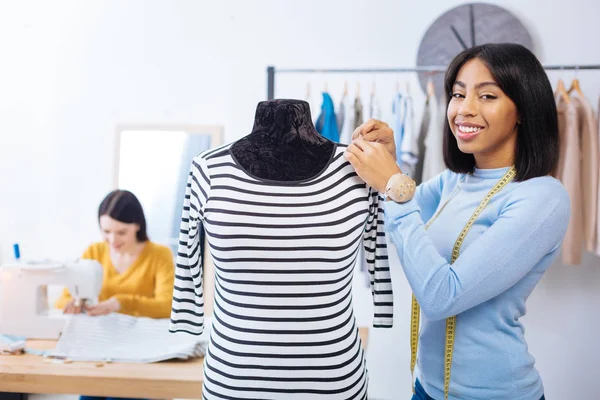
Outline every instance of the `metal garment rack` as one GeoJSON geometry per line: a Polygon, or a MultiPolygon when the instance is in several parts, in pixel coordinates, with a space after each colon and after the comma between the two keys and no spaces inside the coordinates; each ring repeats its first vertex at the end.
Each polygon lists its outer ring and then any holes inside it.
{"type": "MultiPolygon", "coordinates": [[[[402,73],[427,72],[434,74],[446,72],[446,67],[442,66],[426,66],[402,68],[349,68],[325,69],[303,68],[284,68],[278,69],[274,66],[267,66],[267,96],[268,100],[274,99],[275,93],[275,78],[276,74],[285,73],[310,74],[315,73],[402,73]]],[[[600,64],[592,64],[590,65],[544,65],[544,70],[600,70],[600,64]]]]}

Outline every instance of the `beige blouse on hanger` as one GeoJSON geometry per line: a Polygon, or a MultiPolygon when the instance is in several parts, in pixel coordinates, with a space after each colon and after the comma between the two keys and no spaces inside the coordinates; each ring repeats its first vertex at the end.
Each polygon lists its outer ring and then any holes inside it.
{"type": "Polygon", "coordinates": [[[594,111],[590,102],[583,96],[573,93],[571,99],[577,109],[582,153],[582,158],[581,162],[582,170],[583,225],[585,249],[590,252],[594,252],[596,245],[596,230],[598,214],[597,206],[598,204],[598,190],[600,159],[598,137],[598,129],[594,111]]]}
{"type": "MultiPolygon", "coordinates": [[[[595,251],[598,256],[600,256],[600,175],[599,179],[597,191],[597,203],[596,214],[597,218],[596,225],[597,223],[596,230],[596,246],[595,251]]],[[[598,145],[599,159],[600,157],[600,98],[599,98],[597,114],[597,121],[596,126],[598,133],[597,137],[598,139],[598,145]]],[[[600,160],[599,163],[600,165],[600,160]]]]}
{"type": "Polygon", "coordinates": [[[564,264],[580,264],[582,247],[589,251],[594,251],[597,241],[598,205],[599,157],[598,128],[592,107],[584,97],[574,93],[568,104],[561,96],[557,100],[558,116],[561,145],[560,147],[559,164],[556,176],[560,179],[568,192],[571,200],[571,218],[563,244],[562,260],[564,264]]]}
{"type": "Polygon", "coordinates": [[[558,119],[560,138],[559,165],[555,175],[563,184],[569,195],[571,203],[571,215],[569,223],[562,247],[562,262],[565,264],[581,264],[581,250],[583,235],[583,220],[581,186],[580,140],[577,114],[577,110],[571,100],[567,103],[563,97],[557,97],[557,103],[558,119]]]}

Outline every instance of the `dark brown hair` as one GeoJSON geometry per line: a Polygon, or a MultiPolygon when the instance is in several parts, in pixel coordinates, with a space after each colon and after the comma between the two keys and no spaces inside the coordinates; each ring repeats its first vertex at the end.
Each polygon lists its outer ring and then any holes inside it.
{"type": "MultiPolygon", "coordinates": [[[[470,48],[458,54],[450,64],[445,75],[444,89],[447,96],[447,107],[452,97],[452,89],[459,71],[466,62],[472,59],[478,59],[487,66],[501,90],[515,103],[520,120],[517,136],[515,166],[517,172],[515,180],[520,181],[550,174],[554,171],[558,162],[559,146],[559,137],[556,105],[551,85],[544,69],[533,53],[522,45],[509,43],[501,44],[486,44],[470,48]]],[[[444,160],[447,167],[454,172],[463,173],[471,173],[475,166],[474,155],[461,152],[447,121],[444,127],[444,160]]]]}
{"type": "Polygon", "coordinates": [[[125,190],[114,190],[107,195],[101,203],[98,210],[98,220],[102,216],[106,215],[118,221],[125,223],[134,223],[140,226],[136,236],[139,242],[144,242],[149,240],[146,229],[146,221],[142,206],[137,197],[129,191],[125,190]]]}

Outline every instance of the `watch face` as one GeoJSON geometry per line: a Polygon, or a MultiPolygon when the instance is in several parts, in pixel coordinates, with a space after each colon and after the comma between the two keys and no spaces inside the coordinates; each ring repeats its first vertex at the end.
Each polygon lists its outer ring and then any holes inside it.
{"type": "MultiPolygon", "coordinates": [[[[473,3],[459,6],[448,11],[433,22],[424,35],[419,48],[417,59],[417,66],[447,66],[455,56],[465,49],[478,45],[489,43],[518,43],[533,51],[533,43],[530,34],[517,18],[505,9],[494,5],[481,3],[473,3]]],[[[426,84],[431,76],[437,97],[442,99],[443,87],[443,73],[439,73],[432,76],[427,73],[419,73],[419,78],[422,89],[426,92],[426,84]]]]}

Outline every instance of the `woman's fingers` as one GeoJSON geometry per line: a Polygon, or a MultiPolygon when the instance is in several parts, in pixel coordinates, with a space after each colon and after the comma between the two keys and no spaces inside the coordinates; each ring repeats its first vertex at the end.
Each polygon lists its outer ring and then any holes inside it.
{"type": "Polygon", "coordinates": [[[344,154],[345,158],[351,163],[359,177],[370,186],[380,191],[384,191],[388,180],[394,174],[400,171],[395,161],[388,151],[383,143],[369,142],[360,138],[353,141],[344,154]]]}
{"type": "Polygon", "coordinates": [[[80,313],[81,311],[81,307],[76,305],[75,301],[71,301],[64,307],[63,312],[63,313],[68,314],[73,314],[80,313]]]}
{"type": "Polygon", "coordinates": [[[360,166],[360,162],[356,156],[350,152],[346,151],[344,154],[345,159],[352,165],[352,167],[356,169],[357,168],[360,166]]]}
{"type": "Polygon", "coordinates": [[[377,163],[381,156],[380,152],[385,151],[383,146],[377,143],[369,143],[360,138],[353,141],[348,147],[345,153],[345,157],[352,164],[355,169],[368,164],[377,163]]]}
{"type": "Polygon", "coordinates": [[[354,132],[353,136],[353,140],[362,139],[367,142],[374,143],[381,143],[389,153],[395,158],[396,156],[396,145],[394,141],[394,135],[393,131],[388,124],[382,121],[371,119],[357,128],[354,132]]]}
{"type": "Polygon", "coordinates": [[[361,138],[355,140],[353,143],[354,144],[362,150],[363,152],[368,153],[374,150],[376,148],[373,146],[377,145],[377,143],[373,143],[365,140],[361,136],[361,138]]]}
{"type": "Polygon", "coordinates": [[[93,306],[88,306],[87,309],[87,314],[91,316],[98,315],[98,314],[101,310],[101,306],[97,305],[93,306]]]}
{"type": "Polygon", "coordinates": [[[365,135],[372,131],[372,130],[377,128],[377,126],[382,122],[374,119],[369,119],[368,121],[362,124],[358,127],[357,127],[353,133],[352,138],[353,140],[365,135]]]}
{"type": "Polygon", "coordinates": [[[354,142],[348,146],[345,153],[347,153],[353,155],[359,163],[360,164],[361,163],[364,156],[363,151],[358,145],[358,144],[354,142]]]}
{"type": "Polygon", "coordinates": [[[105,304],[97,304],[99,305],[89,306],[88,309],[87,314],[91,316],[96,316],[109,314],[111,312],[105,304]]]}
{"type": "Polygon", "coordinates": [[[375,119],[371,119],[356,128],[352,134],[352,140],[362,137],[366,139],[369,134],[376,131],[389,126],[385,122],[375,119]]]}
{"type": "Polygon", "coordinates": [[[92,308],[87,311],[87,315],[92,316],[100,315],[100,309],[96,308],[92,308]]]}
{"type": "Polygon", "coordinates": [[[382,130],[374,130],[362,136],[362,139],[368,142],[377,142],[379,138],[381,131],[382,130]]]}

